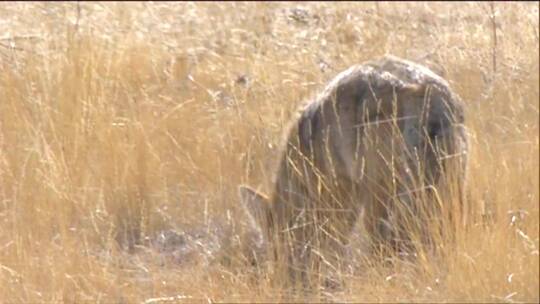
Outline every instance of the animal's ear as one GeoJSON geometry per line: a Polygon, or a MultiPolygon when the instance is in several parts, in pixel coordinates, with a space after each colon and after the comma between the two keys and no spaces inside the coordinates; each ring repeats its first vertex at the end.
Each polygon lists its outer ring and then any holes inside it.
{"type": "Polygon", "coordinates": [[[241,202],[244,206],[247,212],[254,222],[260,226],[267,220],[269,204],[270,203],[268,197],[262,194],[248,186],[242,184],[239,188],[239,194],[241,202]]]}

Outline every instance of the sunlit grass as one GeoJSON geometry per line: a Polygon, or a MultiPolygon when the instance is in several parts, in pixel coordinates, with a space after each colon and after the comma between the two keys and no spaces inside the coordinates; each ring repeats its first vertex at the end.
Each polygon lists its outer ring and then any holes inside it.
{"type": "Polygon", "coordinates": [[[469,180],[470,227],[458,233],[457,244],[439,260],[424,260],[412,266],[404,262],[391,268],[372,260],[352,275],[342,274],[347,283],[343,289],[326,295],[325,301],[386,301],[539,302],[539,66],[538,3],[439,3],[64,3],[34,3],[4,3],[0,8],[0,189],[0,298],[6,302],[137,302],[164,297],[182,301],[253,302],[287,300],[285,291],[276,289],[265,263],[253,268],[243,254],[249,245],[242,237],[249,223],[238,201],[237,186],[244,182],[268,191],[284,130],[299,104],[315,96],[341,69],[389,53],[426,64],[446,78],[465,102],[472,146],[469,180]],[[151,249],[157,233],[167,230],[191,232],[195,249],[184,255],[167,254],[151,249]]]}

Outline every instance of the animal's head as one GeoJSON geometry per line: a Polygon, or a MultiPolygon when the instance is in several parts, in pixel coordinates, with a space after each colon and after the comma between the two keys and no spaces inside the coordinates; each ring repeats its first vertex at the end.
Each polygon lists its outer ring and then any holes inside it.
{"type": "Polygon", "coordinates": [[[250,220],[251,227],[254,231],[258,231],[262,238],[263,243],[266,243],[268,239],[268,235],[272,217],[270,205],[270,199],[265,195],[246,185],[241,185],[238,189],[241,203],[250,220]]]}
{"type": "Polygon", "coordinates": [[[280,264],[291,262],[287,258],[287,253],[292,249],[290,240],[292,240],[288,230],[283,226],[284,220],[287,221],[287,215],[281,207],[285,206],[277,205],[271,198],[260,192],[246,185],[240,185],[238,189],[241,203],[245,212],[248,216],[251,225],[252,237],[256,235],[258,240],[256,249],[260,258],[265,259],[271,258],[281,260],[280,264]]]}

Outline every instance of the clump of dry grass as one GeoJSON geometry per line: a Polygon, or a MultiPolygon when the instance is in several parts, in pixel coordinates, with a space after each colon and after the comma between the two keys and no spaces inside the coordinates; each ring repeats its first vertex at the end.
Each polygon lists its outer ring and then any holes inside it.
{"type": "Polygon", "coordinates": [[[327,294],[325,299],[341,301],[539,301],[539,173],[539,116],[538,3],[496,3],[492,9],[488,4],[366,3],[349,4],[329,3],[156,3],[7,3],[0,8],[3,34],[0,38],[0,249],[0,297],[7,302],[121,302],[137,302],[169,296],[178,301],[272,301],[288,299],[275,288],[263,265],[254,271],[237,247],[244,245],[237,236],[245,230],[247,220],[239,206],[236,191],[238,183],[260,184],[267,189],[284,127],[299,103],[311,97],[339,71],[352,64],[390,53],[427,64],[446,78],[468,105],[467,120],[473,136],[469,188],[470,228],[459,230],[456,243],[440,261],[426,259],[412,266],[404,262],[388,268],[375,262],[355,275],[344,274],[347,284],[342,291],[327,294]],[[147,247],[161,230],[202,231],[193,234],[196,250],[170,257],[147,247]],[[230,245],[213,239],[221,232],[230,245]],[[220,263],[212,262],[212,256],[220,254],[220,263]]]}

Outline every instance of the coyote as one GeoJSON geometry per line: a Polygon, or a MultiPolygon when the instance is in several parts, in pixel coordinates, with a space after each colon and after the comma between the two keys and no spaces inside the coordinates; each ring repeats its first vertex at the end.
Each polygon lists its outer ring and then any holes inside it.
{"type": "Polygon", "coordinates": [[[324,264],[335,267],[356,223],[361,219],[367,233],[374,243],[404,238],[393,220],[392,207],[400,202],[415,212],[413,201],[417,200],[416,192],[436,192],[449,184],[450,171],[456,173],[461,187],[465,179],[466,157],[468,144],[464,122],[464,106],[459,97],[451,91],[446,81],[423,66],[391,56],[386,56],[381,59],[353,66],[337,75],[316,99],[306,104],[289,127],[274,182],[273,193],[268,197],[247,186],[239,186],[240,197],[251,217],[261,230],[267,245],[273,248],[274,257],[280,260],[279,265],[286,265],[293,278],[306,278],[307,270],[324,264]]]}

